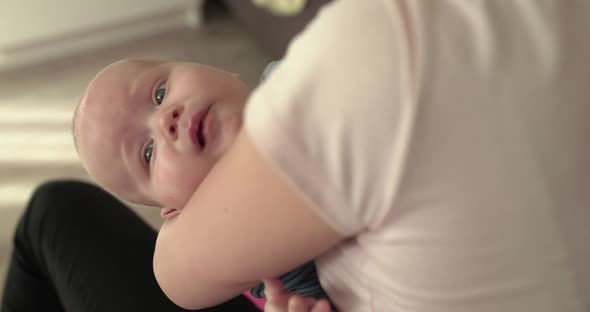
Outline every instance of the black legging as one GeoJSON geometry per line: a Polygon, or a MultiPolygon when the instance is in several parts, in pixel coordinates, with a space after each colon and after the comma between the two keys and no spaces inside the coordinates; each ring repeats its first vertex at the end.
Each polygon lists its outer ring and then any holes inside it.
{"type": "MultiPolygon", "coordinates": [[[[124,312],[139,311],[186,311],[170,302],[159,288],[152,271],[152,258],[157,233],[130,209],[107,193],[89,184],[71,181],[55,181],[40,186],[35,192],[17,226],[14,238],[14,247],[7,272],[7,276],[1,304],[1,312],[40,312],[65,311],[88,312],[93,311],[124,312]]],[[[207,311],[258,311],[243,295],[207,311]]]]}

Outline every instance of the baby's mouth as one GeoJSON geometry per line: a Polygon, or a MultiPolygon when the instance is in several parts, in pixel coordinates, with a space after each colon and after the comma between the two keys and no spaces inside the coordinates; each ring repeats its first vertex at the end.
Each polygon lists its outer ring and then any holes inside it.
{"type": "Polygon", "coordinates": [[[193,116],[190,128],[189,129],[189,135],[194,144],[199,146],[199,149],[202,151],[206,146],[208,142],[208,135],[209,137],[208,128],[208,115],[211,105],[193,116]]]}
{"type": "Polygon", "coordinates": [[[197,139],[201,149],[204,149],[206,144],[206,141],[203,133],[203,129],[204,119],[202,119],[199,123],[197,130],[197,139]]]}

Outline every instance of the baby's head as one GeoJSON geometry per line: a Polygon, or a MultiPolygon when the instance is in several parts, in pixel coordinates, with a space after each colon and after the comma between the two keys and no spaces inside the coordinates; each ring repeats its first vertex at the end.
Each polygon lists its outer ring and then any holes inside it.
{"type": "Polygon", "coordinates": [[[127,60],[112,64],[100,72],[90,83],[82,96],[74,117],[74,138],[80,158],[89,175],[105,188],[121,198],[135,203],[172,208],[182,208],[216,162],[228,149],[241,127],[243,107],[249,94],[247,86],[231,73],[203,65],[190,63],[170,63],[142,60],[127,60]]]}

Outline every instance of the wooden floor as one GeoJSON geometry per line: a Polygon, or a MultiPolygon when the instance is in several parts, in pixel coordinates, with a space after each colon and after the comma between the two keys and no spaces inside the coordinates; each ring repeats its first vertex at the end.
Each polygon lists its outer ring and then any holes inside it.
{"type": "MultiPolygon", "coordinates": [[[[200,30],[180,30],[170,33],[165,33],[143,40],[54,62],[16,71],[0,73],[0,282],[3,286],[6,259],[11,247],[11,236],[16,222],[31,192],[36,185],[48,179],[69,177],[87,179],[78,161],[72,142],[70,129],[73,110],[81,93],[88,82],[101,68],[117,60],[129,58],[146,58],[198,62],[216,66],[238,74],[251,88],[257,84],[261,71],[270,60],[243,29],[227,16],[219,16],[207,22],[200,30]]],[[[159,226],[159,210],[142,207],[134,207],[155,227],[159,226]]]]}

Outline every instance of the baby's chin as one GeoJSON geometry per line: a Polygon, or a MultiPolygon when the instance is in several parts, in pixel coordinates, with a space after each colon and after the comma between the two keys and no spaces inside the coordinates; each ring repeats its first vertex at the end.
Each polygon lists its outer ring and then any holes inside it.
{"type": "MultiPolygon", "coordinates": [[[[214,153],[215,163],[220,159],[230,150],[232,146],[236,141],[241,129],[242,124],[240,119],[235,119],[230,121],[220,134],[218,138],[217,146],[214,147],[214,153]]],[[[215,165],[214,163],[212,167],[215,165]]]]}

